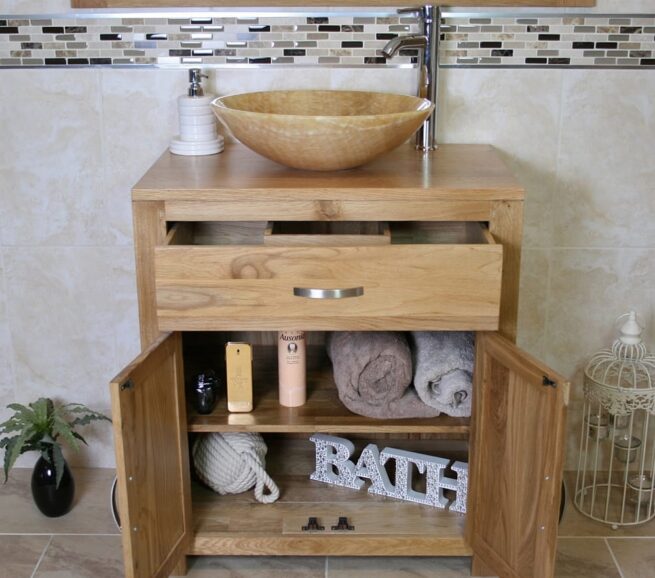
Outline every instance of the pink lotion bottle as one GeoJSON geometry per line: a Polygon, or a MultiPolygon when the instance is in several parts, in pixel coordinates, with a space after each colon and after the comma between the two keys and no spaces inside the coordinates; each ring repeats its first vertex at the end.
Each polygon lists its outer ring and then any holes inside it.
{"type": "Polygon", "coordinates": [[[279,384],[279,404],[287,407],[295,407],[304,405],[306,401],[306,342],[305,331],[284,331],[278,333],[278,362],[279,384]]]}

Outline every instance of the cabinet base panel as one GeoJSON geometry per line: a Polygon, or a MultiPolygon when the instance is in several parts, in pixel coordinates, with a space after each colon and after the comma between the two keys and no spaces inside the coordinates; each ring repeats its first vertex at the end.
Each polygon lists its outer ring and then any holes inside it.
{"type": "Polygon", "coordinates": [[[462,537],[442,538],[411,536],[309,536],[305,537],[289,536],[251,536],[247,537],[196,535],[192,541],[190,555],[228,555],[269,556],[273,555],[296,556],[472,556],[472,551],[462,537]]]}

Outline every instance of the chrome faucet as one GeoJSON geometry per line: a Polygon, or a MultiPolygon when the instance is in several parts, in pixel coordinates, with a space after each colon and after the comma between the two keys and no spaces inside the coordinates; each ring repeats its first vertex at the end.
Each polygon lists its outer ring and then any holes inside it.
{"type": "Polygon", "coordinates": [[[418,96],[429,99],[436,107],[419,130],[416,136],[416,150],[427,151],[436,150],[436,108],[438,89],[438,56],[440,13],[439,6],[427,5],[423,7],[398,9],[398,13],[411,13],[420,15],[423,28],[422,34],[416,34],[396,37],[390,40],[381,51],[388,58],[392,58],[403,48],[420,48],[419,67],[419,79],[418,96]]]}

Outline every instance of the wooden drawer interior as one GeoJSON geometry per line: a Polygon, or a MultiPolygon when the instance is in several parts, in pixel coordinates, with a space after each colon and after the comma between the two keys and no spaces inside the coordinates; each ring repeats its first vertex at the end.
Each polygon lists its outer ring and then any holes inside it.
{"type": "Polygon", "coordinates": [[[319,245],[342,246],[361,246],[401,244],[496,244],[485,223],[474,222],[446,221],[433,222],[403,221],[392,222],[370,221],[226,221],[222,222],[178,222],[170,224],[165,245],[253,245],[276,246],[310,246],[319,245]]]}
{"type": "Polygon", "coordinates": [[[366,246],[375,245],[388,245],[391,241],[389,226],[387,222],[369,221],[354,222],[350,221],[322,221],[318,222],[296,221],[276,221],[268,223],[264,236],[264,245],[271,246],[300,246],[323,245],[349,246],[358,245],[366,246]]]}

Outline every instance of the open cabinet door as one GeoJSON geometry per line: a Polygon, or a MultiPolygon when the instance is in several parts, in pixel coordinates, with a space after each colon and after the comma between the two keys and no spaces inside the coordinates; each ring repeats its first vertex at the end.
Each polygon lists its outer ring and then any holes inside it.
{"type": "Polygon", "coordinates": [[[474,554],[473,574],[494,574],[504,578],[553,578],[555,557],[569,383],[498,334],[479,332],[476,339],[475,393],[469,465],[470,479],[466,535],[474,554]]]}
{"type": "Polygon", "coordinates": [[[187,553],[190,530],[190,487],[181,340],[180,334],[175,333],[163,336],[154,342],[130,365],[111,382],[111,391],[117,468],[119,507],[122,524],[122,536],[126,578],[167,578],[177,563],[187,553]]]}

